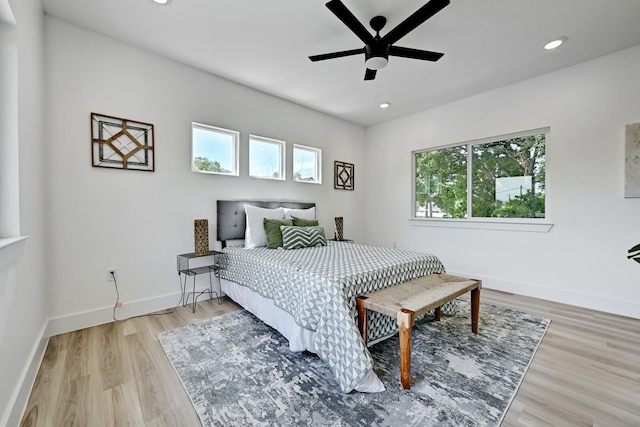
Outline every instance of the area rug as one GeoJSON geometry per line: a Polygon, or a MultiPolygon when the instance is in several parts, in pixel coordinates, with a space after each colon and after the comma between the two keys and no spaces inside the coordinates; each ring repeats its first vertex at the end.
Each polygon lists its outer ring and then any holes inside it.
{"type": "Polygon", "coordinates": [[[162,333],[158,337],[164,350],[181,380],[204,426],[498,426],[504,416],[548,327],[548,319],[481,303],[479,335],[473,334],[470,329],[470,309],[467,301],[460,300],[458,314],[438,322],[423,321],[414,326],[412,346],[412,388],[404,391],[399,383],[398,335],[369,347],[375,362],[375,370],[387,389],[383,393],[368,394],[356,392],[342,394],[329,368],[315,354],[290,352],[286,339],[246,311],[242,310],[162,333]]]}

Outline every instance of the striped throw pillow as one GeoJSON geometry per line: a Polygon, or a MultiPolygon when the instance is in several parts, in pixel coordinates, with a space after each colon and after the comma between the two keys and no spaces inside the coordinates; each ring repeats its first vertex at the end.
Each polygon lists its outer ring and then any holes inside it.
{"type": "Polygon", "coordinates": [[[323,226],[310,226],[306,227],[294,226],[281,226],[280,228],[282,232],[283,244],[283,249],[295,249],[307,247],[322,246],[326,246],[327,244],[323,226]]]}

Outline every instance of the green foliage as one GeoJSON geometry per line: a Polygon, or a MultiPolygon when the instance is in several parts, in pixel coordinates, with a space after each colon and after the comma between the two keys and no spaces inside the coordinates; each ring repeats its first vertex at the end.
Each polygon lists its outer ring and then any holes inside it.
{"type": "Polygon", "coordinates": [[[198,156],[194,160],[194,166],[197,170],[204,171],[224,173],[229,173],[232,171],[222,168],[219,162],[210,160],[208,157],[198,156]]]}
{"type": "MultiPolygon", "coordinates": [[[[540,134],[472,146],[472,217],[530,218],[535,217],[544,217],[545,209],[544,191],[545,181],[545,134],[540,134]],[[496,187],[499,182],[519,182],[520,192],[508,198],[509,191],[496,196],[496,187]]],[[[434,216],[434,206],[440,209],[439,216],[447,218],[465,218],[467,214],[467,145],[424,152],[416,154],[416,206],[424,208],[426,217],[434,216]]]]}
{"type": "Polygon", "coordinates": [[[496,209],[493,216],[505,218],[526,218],[534,216],[537,213],[545,213],[545,200],[544,196],[528,191],[527,193],[521,196],[517,196],[513,199],[507,202],[502,203],[501,206],[496,209]]]}
{"type": "Polygon", "coordinates": [[[627,258],[630,259],[632,259],[639,263],[640,263],[640,244],[639,244],[628,250],[629,255],[630,254],[627,258]]]}
{"type": "Polygon", "coordinates": [[[535,189],[544,189],[545,181],[545,134],[524,137],[514,138],[473,147],[473,217],[482,217],[527,218],[541,216],[544,212],[544,196],[535,194],[535,189]],[[496,194],[496,180],[512,177],[531,177],[530,189],[508,201],[503,203],[496,194]]]}
{"type": "Polygon", "coordinates": [[[466,146],[459,146],[450,148],[425,152],[416,154],[416,204],[424,207],[427,213],[427,217],[431,217],[431,207],[436,206],[440,208],[444,217],[453,218],[465,218],[467,209],[467,151],[466,146]]]}

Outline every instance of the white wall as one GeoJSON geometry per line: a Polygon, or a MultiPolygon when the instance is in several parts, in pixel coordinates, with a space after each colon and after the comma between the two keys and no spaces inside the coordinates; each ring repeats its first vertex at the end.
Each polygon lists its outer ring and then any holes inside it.
{"type": "MultiPolygon", "coordinates": [[[[19,423],[47,341],[44,334],[48,316],[46,303],[49,292],[43,280],[47,265],[45,255],[46,236],[44,226],[44,169],[42,137],[44,116],[43,109],[43,15],[40,0],[9,0],[9,4],[16,23],[8,35],[14,39],[13,48],[17,50],[17,95],[12,95],[14,106],[7,105],[4,96],[0,102],[1,109],[9,108],[13,110],[9,116],[1,114],[3,118],[11,117],[12,123],[17,119],[17,131],[1,131],[2,143],[11,145],[10,155],[15,159],[17,154],[17,167],[12,171],[9,185],[18,192],[18,197],[11,197],[10,206],[2,213],[12,215],[3,225],[8,236],[29,235],[29,240],[0,249],[0,425],[14,426],[19,423]]],[[[1,8],[6,12],[8,8],[6,1],[2,0],[1,8]]],[[[3,38],[9,33],[2,31],[3,38]]],[[[3,155],[9,152],[3,149],[3,155]]],[[[3,122],[0,126],[9,125],[3,122]]]]}
{"type": "Polygon", "coordinates": [[[51,238],[49,285],[51,289],[51,334],[110,320],[115,294],[113,283],[107,284],[105,278],[107,268],[118,268],[120,294],[125,305],[119,316],[123,317],[177,304],[179,284],[176,268],[176,254],[193,251],[193,219],[208,217],[211,243],[215,242],[215,203],[217,199],[316,201],[319,220],[332,236],[333,216],[344,216],[347,237],[364,240],[364,182],[354,192],[333,190],[333,160],[347,161],[356,164],[356,173],[364,175],[365,129],[247,88],[47,16],[45,20],[46,50],[46,84],[48,191],[47,227],[51,238]],[[132,119],[155,124],[156,172],[110,170],[90,167],[90,112],[132,119]],[[292,144],[297,143],[323,149],[323,181],[321,185],[248,179],[248,133],[287,141],[287,176],[292,177],[292,144]],[[192,121],[241,131],[240,177],[216,176],[190,172],[190,142],[192,121]]]}
{"type": "Polygon", "coordinates": [[[640,242],[640,199],[624,199],[624,162],[625,124],[640,122],[640,45],[605,57],[369,128],[367,132],[367,235],[369,243],[386,246],[398,241],[398,247],[431,252],[441,257],[448,271],[484,278],[484,286],[640,318],[640,265],[626,258],[627,250],[640,242]],[[471,140],[546,126],[550,126],[547,142],[547,170],[553,227],[548,233],[456,229],[412,226],[408,220],[411,210],[411,150],[471,140]]]}

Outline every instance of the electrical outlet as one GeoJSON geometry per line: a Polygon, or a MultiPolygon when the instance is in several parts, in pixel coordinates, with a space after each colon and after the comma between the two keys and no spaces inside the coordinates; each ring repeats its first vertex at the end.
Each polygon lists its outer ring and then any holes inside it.
{"type": "Polygon", "coordinates": [[[397,242],[393,242],[393,248],[397,248],[397,242]]]}
{"type": "Polygon", "coordinates": [[[111,268],[106,270],[106,274],[107,282],[111,282],[114,281],[114,275],[115,277],[116,281],[118,277],[117,268],[111,268]],[[112,274],[113,271],[113,276],[112,274]]]}

